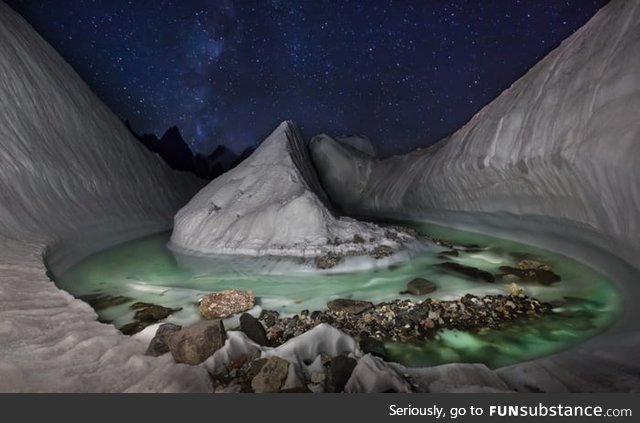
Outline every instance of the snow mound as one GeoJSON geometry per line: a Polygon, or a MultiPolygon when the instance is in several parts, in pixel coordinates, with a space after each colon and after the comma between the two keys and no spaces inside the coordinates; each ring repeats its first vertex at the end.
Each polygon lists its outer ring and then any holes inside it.
{"type": "Polygon", "coordinates": [[[260,146],[251,156],[234,169],[217,178],[204,188],[183,208],[177,213],[171,243],[180,250],[200,254],[223,254],[315,257],[330,253],[345,254],[365,254],[384,244],[396,251],[401,247],[398,238],[411,239],[406,235],[394,232],[393,239],[388,237],[388,230],[371,223],[360,222],[351,218],[338,216],[333,212],[326,194],[322,188],[310,158],[307,146],[295,125],[290,122],[283,122],[260,146]]]}

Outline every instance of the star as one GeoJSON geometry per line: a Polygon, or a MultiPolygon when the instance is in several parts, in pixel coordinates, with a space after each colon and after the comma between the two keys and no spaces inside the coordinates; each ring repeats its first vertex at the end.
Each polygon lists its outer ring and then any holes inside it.
{"type": "Polygon", "coordinates": [[[308,137],[317,133],[369,135],[382,155],[396,154],[430,145],[463,125],[477,112],[593,16],[606,0],[529,1],[521,2],[451,0],[442,2],[376,0],[371,2],[327,0],[278,0],[254,2],[243,0],[221,0],[214,2],[198,0],[44,0],[40,1],[6,0],[68,61],[97,94],[122,120],[129,120],[136,131],[162,133],[175,124],[197,152],[208,154],[221,143],[238,152],[261,141],[282,119],[296,120],[308,137]]]}

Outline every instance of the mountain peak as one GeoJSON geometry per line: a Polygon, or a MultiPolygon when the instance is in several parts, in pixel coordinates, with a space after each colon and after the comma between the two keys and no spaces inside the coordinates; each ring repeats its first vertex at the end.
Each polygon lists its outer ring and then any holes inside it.
{"type": "Polygon", "coordinates": [[[180,131],[178,127],[177,126],[173,126],[169,128],[168,128],[162,136],[161,139],[162,140],[169,138],[178,139],[178,138],[184,141],[184,140],[180,131]]]}

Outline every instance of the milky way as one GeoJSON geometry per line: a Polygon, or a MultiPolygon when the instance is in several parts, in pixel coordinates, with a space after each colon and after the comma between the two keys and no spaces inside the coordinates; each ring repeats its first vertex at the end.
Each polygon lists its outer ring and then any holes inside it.
{"type": "Polygon", "coordinates": [[[161,134],[170,126],[177,125],[195,150],[207,153],[220,143],[239,151],[262,140],[281,120],[291,119],[299,123],[307,137],[319,132],[368,135],[383,154],[399,153],[431,144],[456,129],[586,21],[607,1],[603,0],[451,1],[302,1],[196,0],[192,1],[108,0],[8,0],[9,4],[19,12],[58,50],[116,114],[138,131],[161,134]]]}

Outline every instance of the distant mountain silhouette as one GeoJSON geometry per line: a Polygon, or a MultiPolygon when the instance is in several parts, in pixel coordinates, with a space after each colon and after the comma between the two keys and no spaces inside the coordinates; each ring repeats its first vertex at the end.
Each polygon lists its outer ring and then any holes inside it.
{"type": "Polygon", "coordinates": [[[238,156],[225,146],[219,145],[209,156],[200,153],[194,154],[176,126],[169,128],[160,139],[154,134],[138,135],[131,127],[129,121],[125,121],[125,125],[130,131],[146,148],[160,156],[172,169],[191,172],[203,179],[211,180],[237,165],[255,150],[251,147],[246,149],[238,156]]]}
{"type": "Polygon", "coordinates": [[[162,137],[157,142],[157,152],[173,169],[187,171],[193,170],[194,166],[194,156],[190,148],[183,138],[178,128],[174,126],[168,129],[162,137]]]}

